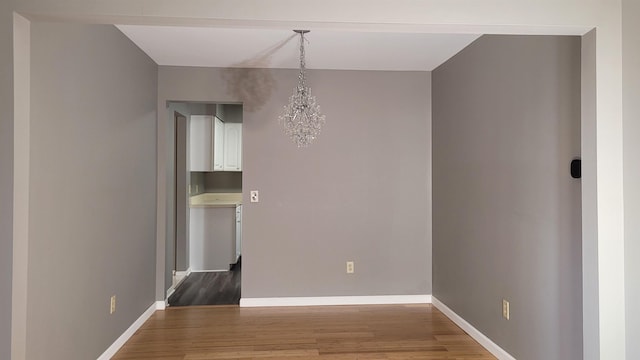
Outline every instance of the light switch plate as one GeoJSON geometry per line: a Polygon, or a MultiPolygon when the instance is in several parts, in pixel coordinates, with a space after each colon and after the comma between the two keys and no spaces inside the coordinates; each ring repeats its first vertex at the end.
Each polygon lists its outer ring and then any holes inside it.
{"type": "Polygon", "coordinates": [[[258,203],[259,201],[259,192],[256,190],[250,192],[250,201],[253,203],[258,203]]]}

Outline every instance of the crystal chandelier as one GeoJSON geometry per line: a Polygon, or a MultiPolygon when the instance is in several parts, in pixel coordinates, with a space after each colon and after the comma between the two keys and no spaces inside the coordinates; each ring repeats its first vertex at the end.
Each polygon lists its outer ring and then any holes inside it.
{"type": "Polygon", "coordinates": [[[320,113],[320,108],[316,101],[315,96],[311,96],[311,89],[305,84],[305,63],[304,34],[309,32],[309,30],[293,30],[300,35],[300,69],[298,77],[298,84],[289,100],[288,104],[284,106],[284,112],[279,118],[279,122],[283,125],[285,133],[296,143],[298,147],[306,147],[310,145],[320,132],[321,128],[325,123],[325,116],[320,113]]]}

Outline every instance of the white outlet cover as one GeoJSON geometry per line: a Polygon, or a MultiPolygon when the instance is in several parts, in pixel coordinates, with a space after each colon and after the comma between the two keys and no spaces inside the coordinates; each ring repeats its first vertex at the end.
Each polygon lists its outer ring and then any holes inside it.
{"type": "Polygon", "coordinates": [[[354,263],[353,261],[349,261],[346,263],[347,267],[347,273],[349,274],[353,274],[355,270],[354,263]]]}
{"type": "Polygon", "coordinates": [[[259,202],[259,192],[256,190],[250,192],[250,200],[252,203],[256,203],[259,202]]]}

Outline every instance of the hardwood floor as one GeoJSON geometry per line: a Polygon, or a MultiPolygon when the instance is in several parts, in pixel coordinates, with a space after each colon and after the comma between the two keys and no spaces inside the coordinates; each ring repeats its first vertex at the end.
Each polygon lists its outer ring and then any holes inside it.
{"type": "Polygon", "coordinates": [[[241,294],[241,261],[233,266],[231,271],[225,272],[212,272],[192,273],[186,278],[182,282],[168,300],[170,306],[213,305],[238,305],[241,294]]]}
{"type": "Polygon", "coordinates": [[[474,359],[496,359],[433,306],[425,305],[332,306],[322,307],[242,308],[236,306],[178,307],[156,312],[136,333],[112,359],[116,360],[145,359],[170,360],[237,359],[474,359]]]}

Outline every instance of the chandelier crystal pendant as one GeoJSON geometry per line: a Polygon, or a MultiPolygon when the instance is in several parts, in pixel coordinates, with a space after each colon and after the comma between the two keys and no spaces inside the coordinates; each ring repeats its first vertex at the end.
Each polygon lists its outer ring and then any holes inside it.
{"type": "Polygon", "coordinates": [[[284,106],[284,110],[283,114],[279,116],[279,122],[283,125],[285,133],[296,143],[298,147],[307,147],[314,141],[320,132],[321,128],[325,123],[325,117],[320,111],[320,106],[317,104],[315,96],[311,96],[311,90],[306,84],[305,71],[306,71],[304,42],[305,42],[304,34],[308,33],[310,30],[293,30],[300,35],[300,69],[298,77],[298,84],[289,100],[288,104],[284,106]]]}

